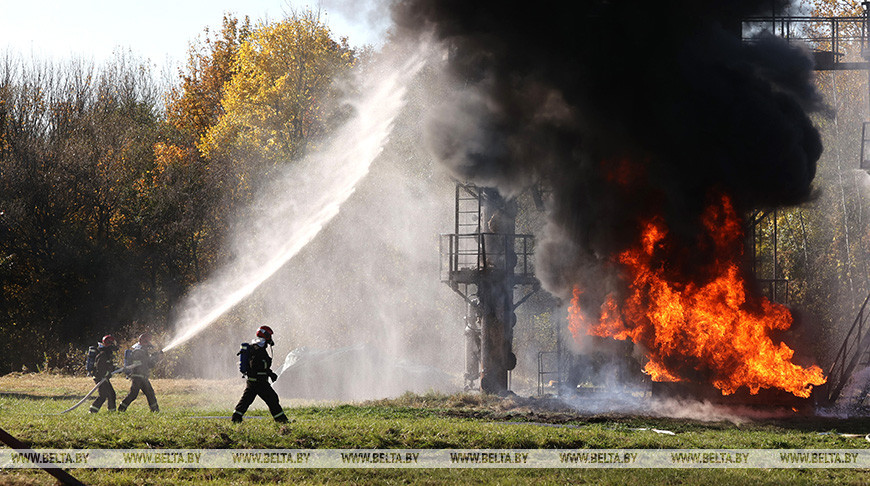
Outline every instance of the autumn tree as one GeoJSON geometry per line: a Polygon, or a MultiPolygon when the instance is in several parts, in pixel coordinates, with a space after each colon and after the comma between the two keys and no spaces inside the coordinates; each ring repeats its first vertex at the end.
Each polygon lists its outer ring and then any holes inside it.
{"type": "Polygon", "coordinates": [[[161,275],[173,282],[164,289],[163,303],[168,307],[191,285],[200,279],[216,261],[219,244],[225,231],[230,204],[222,188],[229,177],[221,160],[210,161],[202,157],[197,146],[201,138],[223,113],[221,104],[226,84],[231,78],[239,46],[250,33],[249,19],[242,20],[226,15],[219,32],[213,33],[206,29],[203,37],[191,46],[186,67],[179,74],[179,83],[171,88],[166,98],[166,115],[162,136],[153,146],[154,165],[137,180],[133,187],[141,201],[139,217],[144,230],[143,237],[150,247],[172,241],[171,250],[160,254],[160,261],[154,261],[151,269],[153,280],[159,280],[161,275]]]}
{"type": "Polygon", "coordinates": [[[233,162],[241,190],[249,191],[251,179],[272,167],[299,157],[320,137],[332,127],[339,112],[333,104],[339,93],[335,81],[348,72],[354,63],[354,53],[345,40],[334,41],[327,27],[312,13],[290,16],[281,22],[259,26],[240,47],[232,78],[227,85],[222,101],[223,113],[217,123],[210,128],[201,139],[199,148],[207,158],[227,158],[233,162]]]}
{"type": "Polygon", "coordinates": [[[172,87],[167,99],[167,122],[181,132],[187,139],[195,144],[203,137],[208,129],[214,125],[223,112],[221,104],[227,82],[231,79],[239,47],[243,41],[249,37],[251,28],[249,19],[245,18],[241,25],[237,18],[225,14],[221,30],[213,37],[207,28],[204,37],[189,49],[187,65],[185,69],[179,76],[179,85],[172,87]]]}

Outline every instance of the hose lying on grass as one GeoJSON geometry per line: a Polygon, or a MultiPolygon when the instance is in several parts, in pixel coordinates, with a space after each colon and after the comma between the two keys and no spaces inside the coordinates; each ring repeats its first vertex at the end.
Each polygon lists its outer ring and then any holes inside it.
{"type": "Polygon", "coordinates": [[[119,368],[115,370],[98,382],[81,400],[71,407],[61,412],[45,415],[59,415],[67,413],[79,407],[83,403],[106,381],[113,375],[124,371],[128,371],[133,369],[136,365],[131,366],[119,368]]]}
{"type": "Polygon", "coordinates": [[[862,434],[846,433],[824,432],[819,432],[818,435],[835,435],[846,438],[858,438],[863,436],[867,441],[870,441],[870,433],[865,436],[862,434]]]}

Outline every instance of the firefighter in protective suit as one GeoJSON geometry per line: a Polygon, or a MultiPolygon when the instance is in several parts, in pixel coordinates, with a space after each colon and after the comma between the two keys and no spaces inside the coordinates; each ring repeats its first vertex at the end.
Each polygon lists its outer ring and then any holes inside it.
{"type": "Polygon", "coordinates": [[[139,338],[137,343],[132,348],[130,368],[131,387],[129,394],[124,399],[118,407],[119,412],[124,412],[137,397],[140,390],[145,395],[151,412],[159,412],[159,408],[154,391],[149,379],[150,371],[163,356],[163,352],[159,351],[151,354],[150,350],[153,346],[150,333],[143,333],[139,338]]]}
{"type": "Polygon", "coordinates": [[[116,393],[110,381],[112,374],[115,370],[114,361],[114,353],[118,348],[115,338],[111,335],[105,335],[100,343],[98,343],[98,351],[94,361],[94,371],[93,375],[95,383],[99,383],[98,392],[98,396],[94,401],[89,410],[90,413],[97,413],[105,401],[108,411],[112,412],[116,411],[116,393]]]}
{"type": "Polygon", "coordinates": [[[248,346],[246,375],[247,381],[246,387],[241,398],[235,408],[232,418],[233,422],[240,423],[244,414],[257,395],[266,403],[275,422],[286,423],[288,419],[279,403],[279,397],[268,381],[270,377],[273,382],[277,379],[277,375],[271,370],[272,359],[268,353],[266,347],[275,344],[272,340],[273,330],[268,326],[261,326],[256,333],[257,339],[248,346]]]}

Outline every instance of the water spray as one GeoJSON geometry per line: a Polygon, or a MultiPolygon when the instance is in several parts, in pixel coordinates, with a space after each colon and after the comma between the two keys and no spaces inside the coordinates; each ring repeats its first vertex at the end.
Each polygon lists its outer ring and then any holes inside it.
{"type": "Polygon", "coordinates": [[[244,225],[247,231],[237,250],[238,257],[209,280],[194,288],[181,304],[181,310],[174,326],[177,334],[162,350],[166,352],[188,341],[246,298],[304,248],[339,212],[341,206],[351,195],[387,142],[393,123],[403,106],[406,87],[423,65],[428,48],[422,47],[400,63],[385,63],[364,87],[359,101],[353,103],[356,114],[339,129],[332,141],[321,151],[291,165],[257,200],[253,208],[256,215],[244,225]]]}
{"type": "Polygon", "coordinates": [[[133,365],[116,369],[97,383],[84,397],[75,404],[67,409],[61,412],[52,414],[45,414],[48,415],[61,415],[69,412],[76,409],[82,404],[105,382],[112,376],[118,373],[123,372],[127,372],[139,365],[133,365]]]}

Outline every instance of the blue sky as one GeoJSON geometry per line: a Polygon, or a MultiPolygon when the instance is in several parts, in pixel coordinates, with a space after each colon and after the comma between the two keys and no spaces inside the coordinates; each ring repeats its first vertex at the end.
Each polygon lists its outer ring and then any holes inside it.
{"type": "Polygon", "coordinates": [[[128,48],[139,56],[150,59],[157,67],[172,66],[185,60],[189,44],[208,27],[219,28],[225,11],[240,17],[249,16],[253,22],[264,19],[278,20],[291,10],[320,9],[323,20],[338,37],[346,35],[352,45],[379,44],[388,23],[388,14],[378,1],[321,0],[312,2],[280,0],[62,0],[53,1],[31,0],[0,0],[0,53],[9,50],[16,53],[60,60],[75,56],[99,62],[108,58],[116,48],[128,48]]]}

